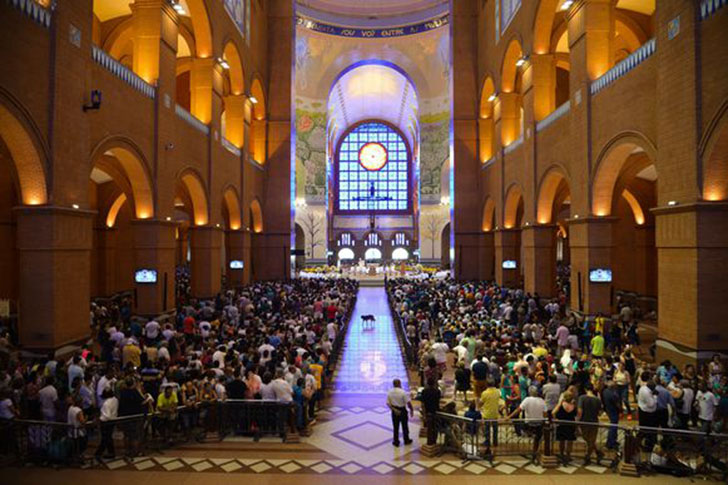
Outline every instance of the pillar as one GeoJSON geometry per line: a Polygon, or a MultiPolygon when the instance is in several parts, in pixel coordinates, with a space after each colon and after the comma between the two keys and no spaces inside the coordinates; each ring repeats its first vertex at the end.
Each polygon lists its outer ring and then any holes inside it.
{"type": "Polygon", "coordinates": [[[553,297],[556,293],[556,262],[555,239],[556,225],[536,225],[522,228],[522,243],[524,250],[523,257],[524,279],[524,288],[526,292],[533,294],[537,293],[540,297],[553,297]]]}
{"type": "Polygon", "coordinates": [[[159,78],[160,44],[162,33],[162,18],[163,0],[139,0],[129,4],[132,12],[133,71],[148,83],[153,83],[159,78]]]}
{"type": "Polygon", "coordinates": [[[94,212],[49,206],[24,207],[16,208],[19,287],[19,337],[21,345],[28,348],[49,350],[86,339],[90,334],[89,321],[92,231],[94,212]]]}
{"type": "Polygon", "coordinates": [[[201,298],[207,298],[215,296],[221,290],[222,251],[223,233],[220,228],[208,226],[199,226],[190,228],[191,262],[191,277],[192,295],[201,298]]]}
{"type": "Polygon", "coordinates": [[[728,286],[728,203],[697,202],[697,203],[652,209],[656,219],[656,242],[658,254],[658,327],[657,354],[658,360],[668,358],[679,365],[683,363],[709,359],[714,352],[728,353],[728,333],[726,329],[725,316],[728,312],[728,300],[725,295],[725,290],[728,286]]]}
{"type": "Polygon", "coordinates": [[[521,95],[518,93],[502,93],[499,95],[500,103],[501,140],[504,148],[520,137],[521,121],[521,95]]]}
{"type": "Polygon", "coordinates": [[[612,262],[612,235],[614,219],[610,217],[585,217],[569,219],[570,235],[571,277],[571,307],[576,310],[591,314],[598,312],[608,313],[612,308],[613,285],[609,283],[593,283],[589,281],[589,269],[604,268],[614,270],[612,262]]]}
{"type": "Polygon", "coordinates": [[[582,2],[577,2],[570,13],[568,31],[572,72],[579,83],[583,79],[594,80],[602,75],[614,65],[614,51],[613,44],[615,33],[615,2],[611,0],[586,0],[582,2]]]}
{"type": "Polygon", "coordinates": [[[246,99],[244,95],[230,95],[224,97],[225,111],[225,120],[226,124],[224,136],[230,142],[238,148],[242,148],[244,144],[245,107],[246,99]]]}
{"type": "Polygon", "coordinates": [[[494,121],[492,117],[482,118],[478,119],[479,139],[479,157],[481,164],[491,159],[494,155],[494,135],[495,131],[494,126],[494,121]]]}
{"type": "Polygon", "coordinates": [[[254,160],[260,163],[266,163],[266,122],[264,118],[260,120],[253,118],[251,121],[251,138],[250,142],[251,150],[251,155],[254,160]]]}
{"type": "Polygon", "coordinates": [[[197,118],[205,124],[209,124],[212,118],[212,103],[215,60],[211,58],[193,58],[190,74],[190,91],[191,95],[190,112],[197,118]]]}
{"type": "Polygon", "coordinates": [[[634,227],[635,241],[635,282],[635,290],[639,295],[646,296],[656,296],[656,260],[655,237],[655,229],[654,225],[648,225],[645,224],[634,227]]]}
{"type": "Polygon", "coordinates": [[[495,279],[495,258],[494,235],[495,234],[491,231],[482,234],[480,239],[479,250],[479,279],[483,280],[492,281],[495,279]]]}
{"type": "Polygon", "coordinates": [[[103,226],[94,229],[96,255],[96,283],[94,296],[108,296],[118,291],[117,286],[116,263],[117,229],[103,226]]]}
{"type": "Polygon", "coordinates": [[[532,85],[534,92],[533,106],[534,112],[534,118],[537,122],[542,120],[550,114],[556,107],[556,63],[554,54],[540,54],[531,56],[532,81],[532,85]]]}
{"type": "Polygon", "coordinates": [[[175,226],[173,222],[146,219],[132,221],[132,226],[134,246],[134,271],[141,269],[151,269],[157,272],[157,283],[134,283],[135,299],[134,312],[141,315],[154,316],[165,312],[174,309],[175,295],[175,253],[176,249],[175,232],[175,226]]]}
{"type": "Polygon", "coordinates": [[[495,255],[495,274],[497,284],[502,286],[511,288],[518,287],[521,281],[520,274],[521,274],[520,247],[520,229],[500,229],[495,231],[494,237],[495,255]],[[503,261],[516,261],[516,268],[512,269],[503,269],[503,261]]]}
{"type": "Polygon", "coordinates": [[[243,230],[226,230],[227,250],[227,260],[225,264],[228,285],[231,287],[241,286],[250,281],[246,278],[246,274],[249,274],[250,254],[250,233],[243,230]],[[243,261],[244,265],[243,269],[231,269],[229,263],[233,260],[243,261]]]}

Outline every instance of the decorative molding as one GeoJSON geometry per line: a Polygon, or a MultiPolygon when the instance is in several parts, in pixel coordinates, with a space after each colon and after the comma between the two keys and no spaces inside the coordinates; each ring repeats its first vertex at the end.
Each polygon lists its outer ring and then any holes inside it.
{"type": "Polygon", "coordinates": [[[702,21],[709,17],[713,15],[720,9],[728,4],[728,0],[702,0],[700,4],[700,16],[702,21]]]}
{"type": "Polygon", "coordinates": [[[591,95],[595,95],[603,89],[611,84],[615,81],[623,76],[654,54],[656,50],[656,39],[653,37],[627,57],[590,84],[590,91],[591,95]]]}
{"type": "Polygon", "coordinates": [[[186,121],[186,122],[206,135],[209,135],[209,125],[205,124],[194,116],[188,111],[178,104],[176,104],[175,109],[177,116],[181,118],[186,121]]]}
{"type": "Polygon", "coordinates": [[[521,134],[521,136],[503,149],[504,153],[504,154],[508,154],[512,152],[523,144],[523,137],[521,134]]]}
{"type": "Polygon", "coordinates": [[[6,1],[39,24],[46,28],[50,27],[52,15],[52,10],[44,7],[34,0],[8,0],[6,1]]]}
{"type": "Polygon", "coordinates": [[[156,92],[155,87],[149,84],[131,70],[113,58],[101,48],[92,44],[92,57],[95,62],[146,96],[150,98],[155,98],[156,92]]]}
{"type": "Polygon", "coordinates": [[[558,119],[567,114],[570,110],[570,101],[568,100],[561,105],[546,117],[540,121],[536,125],[536,131],[539,132],[549,126],[558,119]]]}
{"type": "Polygon", "coordinates": [[[360,28],[344,27],[318,21],[299,15],[296,18],[296,25],[317,32],[333,35],[352,38],[386,38],[399,37],[421,33],[436,29],[449,24],[450,19],[448,14],[444,14],[434,19],[424,22],[396,27],[380,28],[360,28]]]}
{"type": "Polygon", "coordinates": [[[222,146],[237,157],[241,157],[241,150],[233,144],[223,136],[221,142],[222,146]]]}

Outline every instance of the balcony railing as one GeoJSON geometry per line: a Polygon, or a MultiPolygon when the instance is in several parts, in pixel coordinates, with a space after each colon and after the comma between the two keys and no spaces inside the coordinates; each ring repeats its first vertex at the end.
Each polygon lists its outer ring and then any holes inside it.
{"type": "Polygon", "coordinates": [[[483,162],[481,166],[482,171],[483,170],[490,166],[494,164],[496,160],[496,157],[494,156],[489,159],[483,162]]]}
{"type": "Polygon", "coordinates": [[[728,0],[702,0],[700,4],[700,13],[701,19],[705,19],[715,14],[716,11],[725,6],[728,5],[728,0]]]}
{"type": "Polygon", "coordinates": [[[92,45],[92,57],[95,62],[149,98],[154,98],[156,90],[153,86],[149,84],[131,70],[113,58],[97,45],[92,45]]]}
{"type": "Polygon", "coordinates": [[[539,132],[549,126],[554,122],[569,112],[570,108],[570,101],[567,101],[561,105],[546,117],[537,123],[536,127],[536,131],[539,132]]]}
{"type": "Polygon", "coordinates": [[[520,137],[511,143],[511,144],[504,148],[504,154],[508,154],[512,152],[520,146],[522,145],[523,141],[523,136],[521,135],[520,137]]]}
{"type": "Polygon", "coordinates": [[[184,120],[189,124],[206,135],[209,135],[209,126],[198,119],[188,111],[178,104],[176,104],[175,109],[177,115],[184,120]]]}
{"type": "Polygon", "coordinates": [[[595,95],[600,91],[633,69],[655,53],[656,49],[656,39],[652,38],[623,60],[617,64],[603,75],[591,83],[590,88],[591,95],[595,95]]]}
{"type": "Polygon", "coordinates": [[[237,157],[240,157],[241,153],[240,149],[233,144],[223,136],[222,139],[222,146],[237,157]]]}
{"type": "Polygon", "coordinates": [[[25,15],[29,17],[39,24],[49,29],[51,21],[52,15],[51,10],[44,7],[34,0],[6,0],[16,8],[22,11],[25,15]]]}

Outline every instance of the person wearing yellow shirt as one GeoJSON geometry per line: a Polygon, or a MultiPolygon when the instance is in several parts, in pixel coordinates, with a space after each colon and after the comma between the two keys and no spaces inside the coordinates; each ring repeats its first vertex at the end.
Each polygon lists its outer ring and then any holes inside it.
{"type": "Polygon", "coordinates": [[[122,349],[122,362],[124,366],[131,362],[133,366],[137,367],[141,367],[141,350],[136,343],[134,339],[130,339],[122,349]]]}
{"type": "Polygon", "coordinates": [[[501,405],[501,396],[498,388],[494,386],[492,380],[488,379],[485,384],[485,388],[480,397],[480,406],[483,419],[486,420],[484,428],[485,438],[483,445],[489,450],[491,443],[491,433],[493,438],[492,442],[494,447],[498,447],[498,425],[496,421],[488,421],[491,420],[497,420],[500,416],[499,412],[501,405]]]}
{"type": "Polygon", "coordinates": [[[169,445],[171,442],[171,434],[177,415],[178,398],[173,386],[169,385],[165,387],[163,392],[158,395],[157,402],[157,412],[162,425],[160,426],[162,435],[169,445]]]}
{"type": "Polygon", "coordinates": [[[603,357],[604,353],[604,348],[605,342],[603,337],[600,332],[597,332],[591,341],[591,352],[593,357],[599,358],[603,357]]]}
{"type": "Polygon", "coordinates": [[[606,323],[606,319],[602,313],[598,313],[596,318],[595,321],[595,333],[605,334],[604,333],[604,328],[606,323]]]}

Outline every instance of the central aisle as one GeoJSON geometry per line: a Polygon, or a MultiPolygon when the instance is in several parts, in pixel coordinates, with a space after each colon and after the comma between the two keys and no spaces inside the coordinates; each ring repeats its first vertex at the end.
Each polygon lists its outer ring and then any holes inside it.
{"type": "Polygon", "coordinates": [[[355,394],[384,395],[392,386],[392,379],[399,378],[402,382],[402,388],[409,390],[408,378],[387,299],[386,290],[382,287],[361,287],[358,292],[356,304],[345,340],[342,357],[333,382],[337,402],[341,394],[355,394]],[[363,314],[373,314],[376,319],[373,329],[365,329],[361,318],[363,314]]]}

